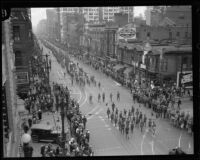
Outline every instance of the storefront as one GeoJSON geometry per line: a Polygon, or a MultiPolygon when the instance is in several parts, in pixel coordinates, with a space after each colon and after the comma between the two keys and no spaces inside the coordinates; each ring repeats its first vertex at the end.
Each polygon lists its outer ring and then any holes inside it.
{"type": "Polygon", "coordinates": [[[117,65],[112,68],[114,69],[115,77],[119,76],[118,75],[118,71],[123,68],[124,68],[124,66],[120,64],[117,65]]]}
{"type": "Polygon", "coordinates": [[[126,85],[129,85],[131,83],[131,79],[132,79],[130,75],[130,74],[133,70],[133,67],[127,67],[124,71],[124,76],[126,85]]]}

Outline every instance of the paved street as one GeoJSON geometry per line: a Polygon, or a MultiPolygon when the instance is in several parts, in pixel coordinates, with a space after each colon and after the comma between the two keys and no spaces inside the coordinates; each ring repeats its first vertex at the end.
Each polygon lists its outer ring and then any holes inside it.
{"type": "MultiPolygon", "coordinates": [[[[169,150],[178,146],[182,148],[185,152],[189,153],[193,153],[193,137],[186,132],[176,128],[170,125],[168,120],[160,119],[156,119],[157,127],[157,134],[154,139],[147,131],[141,133],[139,129],[135,128],[132,136],[130,133],[130,139],[128,140],[119,132],[118,128],[112,125],[109,119],[107,119],[106,112],[107,109],[106,104],[107,102],[109,107],[111,107],[111,103],[109,99],[109,96],[112,91],[113,95],[113,99],[116,105],[120,111],[125,108],[130,109],[132,105],[136,108],[140,108],[137,103],[133,104],[132,97],[129,90],[119,84],[99,71],[97,71],[89,66],[78,61],[73,59],[74,62],[78,62],[81,67],[90,75],[94,75],[97,82],[101,82],[101,89],[92,85],[90,86],[86,86],[84,90],[81,90],[77,85],[71,86],[71,81],[68,75],[65,78],[63,73],[65,72],[58,63],[53,55],[51,53],[52,65],[52,70],[50,76],[51,81],[55,81],[59,83],[62,83],[70,88],[72,97],[77,99],[80,105],[81,110],[83,114],[87,115],[88,119],[87,127],[91,133],[91,140],[90,142],[93,148],[95,156],[112,155],[147,155],[168,154],[169,150]],[[98,103],[97,99],[98,93],[103,93],[104,91],[106,95],[106,103],[101,103],[98,103]],[[120,92],[120,102],[117,102],[116,97],[117,90],[120,92]],[[91,93],[93,96],[93,104],[91,105],[88,98],[91,93]]],[[[144,113],[150,118],[152,111],[142,106],[140,109],[144,113]]],[[[187,109],[192,111],[192,102],[183,103],[183,109],[187,109]]],[[[43,51],[49,53],[48,48],[43,51]]]]}

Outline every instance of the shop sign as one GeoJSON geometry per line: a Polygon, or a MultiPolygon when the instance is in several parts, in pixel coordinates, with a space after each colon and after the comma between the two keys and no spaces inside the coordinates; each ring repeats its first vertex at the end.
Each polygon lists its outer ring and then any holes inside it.
{"type": "Polygon", "coordinates": [[[28,72],[16,72],[17,82],[17,84],[24,84],[29,83],[28,74],[28,72]]]}
{"type": "Polygon", "coordinates": [[[120,28],[118,31],[118,40],[122,40],[123,39],[127,41],[129,39],[136,39],[136,28],[132,27],[123,27],[125,28],[120,28]]]}
{"type": "Polygon", "coordinates": [[[141,63],[140,68],[146,69],[146,65],[142,64],[141,63]]]}
{"type": "MultiPolygon", "coordinates": [[[[192,85],[193,82],[192,73],[193,75],[192,71],[183,71],[182,73],[181,84],[185,86],[187,88],[188,87],[192,87],[193,83],[192,85]]],[[[177,72],[177,88],[179,85],[180,77],[180,73],[182,72],[177,72]]]]}

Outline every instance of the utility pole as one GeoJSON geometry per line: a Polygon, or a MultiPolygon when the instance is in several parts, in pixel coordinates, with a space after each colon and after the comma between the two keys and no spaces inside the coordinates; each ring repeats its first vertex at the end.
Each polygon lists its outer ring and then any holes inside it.
{"type": "Polygon", "coordinates": [[[60,95],[61,97],[61,110],[60,115],[61,113],[62,128],[62,135],[61,144],[63,151],[63,156],[65,156],[65,137],[64,122],[64,98],[62,90],[60,95]]]}
{"type": "Polygon", "coordinates": [[[46,54],[46,66],[47,74],[48,78],[47,76],[48,80],[47,78],[48,82],[49,85],[49,68],[48,61],[49,63],[48,58],[49,55],[46,54]]]}

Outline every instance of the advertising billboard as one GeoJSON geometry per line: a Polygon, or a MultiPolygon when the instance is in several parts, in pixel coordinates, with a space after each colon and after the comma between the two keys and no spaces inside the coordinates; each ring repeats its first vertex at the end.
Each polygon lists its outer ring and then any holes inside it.
{"type": "Polygon", "coordinates": [[[118,41],[125,40],[125,41],[130,40],[135,40],[136,38],[136,28],[132,26],[126,25],[128,26],[122,27],[124,28],[119,28],[118,31],[118,41]]]}
{"type": "MultiPolygon", "coordinates": [[[[183,71],[182,74],[181,80],[181,84],[185,86],[185,88],[193,88],[193,83],[192,85],[193,81],[192,74],[193,76],[192,71],[183,71]]],[[[180,72],[178,72],[177,75],[177,88],[179,86],[180,78],[180,72]]]]}

